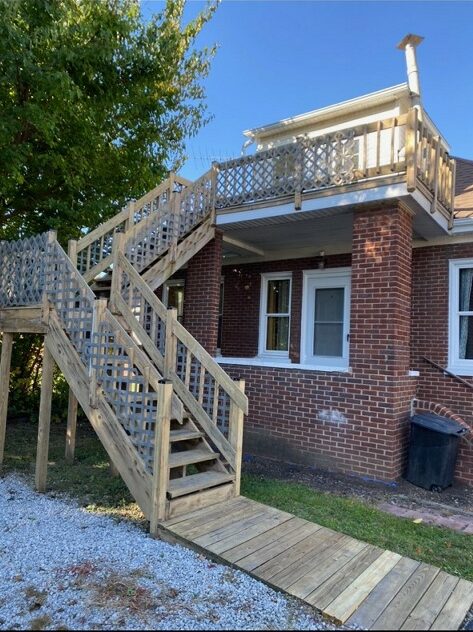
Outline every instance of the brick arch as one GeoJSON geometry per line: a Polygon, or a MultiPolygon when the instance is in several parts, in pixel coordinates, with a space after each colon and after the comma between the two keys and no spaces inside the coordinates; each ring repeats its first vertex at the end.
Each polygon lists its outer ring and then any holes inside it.
{"type": "Polygon", "coordinates": [[[453,420],[469,430],[472,431],[472,426],[468,423],[459,415],[453,412],[450,408],[438,403],[425,400],[413,399],[413,409],[416,412],[430,412],[453,420]]]}

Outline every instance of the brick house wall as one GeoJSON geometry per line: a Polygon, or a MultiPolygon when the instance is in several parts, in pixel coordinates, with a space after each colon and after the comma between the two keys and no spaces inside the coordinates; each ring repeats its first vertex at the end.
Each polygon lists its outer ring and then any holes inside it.
{"type": "MultiPolygon", "coordinates": [[[[473,390],[464,385],[454,378],[445,375],[424,360],[424,355],[443,367],[448,365],[449,274],[449,259],[473,258],[473,243],[416,248],[413,253],[413,285],[411,366],[420,371],[417,389],[417,395],[420,399],[441,404],[447,407],[455,414],[459,415],[469,424],[473,426],[473,390]]],[[[473,449],[461,441],[456,476],[460,481],[473,484],[473,449]]],[[[473,379],[463,377],[473,383],[473,379]]]]}
{"type": "MultiPolygon", "coordinates": [[[[445,406],[468,422],[473,424],[473,391],[427,364],[421,357],[426,355],[443,366],[447,365],[448,339],[448,259],[473,257],[473,244],[412,248],[410,213],[401,207],[355,212],[352,253],[325,257],[325,269],[352,266],[350,346],[350,373],[306,370],[302,368],[222,364],[231,377],[245,379],[251,410],[245,422],[245,450],[286,461],[354,473],[376,479],[393,480],[403,473],[406,459],[410,405],[413,397],[445,406]],[[408,369],[419,369],[420,378],[408,377],[408,369]]],[[[224,280],[223,326],[221,352],[223,356],[252,358],[258,354],[261,273],[292,272],[290,344],[289,356],[292,363],[300,362],[302,291],[303,270],[319,269],[320,257],[279,261],[224,265],[221,270],[224,280]]],[[[221,255],[221,244],[212,242],[188,265],[185,296],[185,324],[212,354],[216,346],[216,321],[209,323],[209,305],[216,314],[219,308],[215,290],[220,281],[220,271],[216,276],[211,269],[221,255]]],[[[473,483],[473,450],[462,442],[456,476],[463,482],[473,483]]]]}

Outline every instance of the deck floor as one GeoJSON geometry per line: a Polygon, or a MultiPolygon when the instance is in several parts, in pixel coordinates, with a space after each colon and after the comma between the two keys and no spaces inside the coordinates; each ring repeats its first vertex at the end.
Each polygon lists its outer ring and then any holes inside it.
{"type": "Polygon", "coordinates": [[[473,603],[473,583],[453,576],[437,568],[370,545],[279,510],[243,497],[239,497],[174,518],[162,524],[163,532],[174,539],[201,549],[275,587],[299,598],[320,610],[326,616],[339,623],[353,624],[362,629],[389,630],[451,630],[458,629],[473,603]]]}

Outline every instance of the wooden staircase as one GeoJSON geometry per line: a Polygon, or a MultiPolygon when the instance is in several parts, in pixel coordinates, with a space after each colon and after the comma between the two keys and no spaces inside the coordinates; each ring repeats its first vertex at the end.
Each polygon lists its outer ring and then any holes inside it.
{"type": "MultiPolygon", "coordinates": [[[[233,381],[197,341],[177,320],[175,310],[165,308],[153,291],[214,237],[213,174],[212,170],[194,183],[171,174],[165,182],[78,241],[69,241],[69,257],[61,248],[53,232],[28,240],[0,243],[0,308],[14,309],[36,304],[41,297],[46,349],[62,371],[71,389],[70,403],[78,402],[88,417],[118,471],[156,532],[158,523],[184,512],[228,499],[239,494],[243,418],[248,406],[243,383],[233,381]]],[[[73,416],[68,419],[68,428],[72,430],[75,422],[73,416]]]]}

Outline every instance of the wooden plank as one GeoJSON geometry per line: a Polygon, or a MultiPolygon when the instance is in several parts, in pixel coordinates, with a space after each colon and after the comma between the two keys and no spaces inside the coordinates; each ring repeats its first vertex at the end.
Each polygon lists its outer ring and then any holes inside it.
{"type": "Polygon", "coordinates": [[[195,510],[183,516],[179,516],[172,519],[168,519],[163,525],[167,528],[172,529],[177,528],[178,523],[187,523],[191,520],[196,520],[201,519],[204,521],[217,513],[225,512],[229,515],[242,504],[249,505],[253,501],[241,496],[239,496],[224,503],[221,503],[219,507],[208,507],[195,510]]]}
{"type": "Polygon", "coordinates": [[[352,624],[355,629],[371,629],[374,623],[419,566],[419,562],[403,557],[398,563],[379,583],[347,622],[350,627],[352,624]]]}
{"type": "Polygon", "coordinates": [[[187,496],[171,500],[169,504],[167,515],[167,520],[177,515],[193,511],[200,508],[220,503],[235,496],[233,482],[219,487],[218,488],[210,489],[187,496]]]}
{"type": "Polygon", "coordinates": [[[74,460],[76,441],[77,420],[78,408],[78,402],[71,388],[69,388],[68,410],[66,436],[65,459],[70,465],[74,460]]]}
{"type": "Polygon", "coordinates": [[[151,496],[151,503],[150,532],[152,536],[157,537],[158,533],[158,522],[165,519],[166,505],[166,496],[169,478],[169,444],[170,426],[172,407],[173,388],[171,383],[162,383],[157,393],[158,397],[158,408],[156,417],[154,447],[153,472],[153,484],[151,496]]]}
{"type": "Polygon", "coordinates": [[[193,440],[201,438],[204,434],[202,432],[195,430],[190,430],[183,428],[184,429],[172,430],[170,433],[170,442],[172,443],[176,442],[193,440]]]}
{"type": "Polygon", "coordinates": [[[46,483],[48,459],[49,440],[51,413],[51,404],[53,383],[54,359],[46,343],[43,352],[43,361],[41,387],[40,406],[39,410],[38,433],[35,476],[35,485],[38,492],[46,492],[46,483]]]}
{"type": "Polygon", "coordinates": [[[414,607],[439,573],[439,569],[426,564],[422,563],[411,576],[387,607],[374,623],[375,630],[385,630],[400,629],[414,607]]]}
{"type": "Polygon", "coordinates": [[[0,310],[0,331],[11,333],[30,333],[47,334],[47,325],[42,322],[42,310],[41,306],[33,307],[9,308],[0,310]]]}
{"type": "Polygon", "coordinates": [[[332,532],[322,527],[316,532],[272,559],[255,569],[254,572],[257,576],[263,579],[268,580],[285,569],[292,564],[303,558],[319,543],[325,540],[332,532]]]}
{"type": "Polygon", "coordinates": [[[216,452],[199,448],[192,449],[180,452],[172,453],[169,458],[169,467],[171,468],[203,462],[211,460],[215,460],[218,456],[216,452]]]}
{"type": "Polygon", "coordinates": [[[367,544],[351,538],[337,542],[335,550],[331,548],[321,553],[317,558],[316,562],[312,562],[310,570],[303,575],[287,588],[288,592],[300,598],[304,598],[312,592],[326,580],[338,571],[350,560],[367,547],[367,544]]]}
{"type": "MultiPolygon", "coordinates": [[[[265,559],[270,559],[274,556],[274,552],[278,543],[281,548],[283,545],[283,541],[294,537],[294,532],[300,532],[304,526],[312,524],[300,518],[293,517],[291,520],[261,535],[256,537],[249,541],[225,551],[223,557],[230,562],[238,562],[239,566],[250,558],[261,554],[263,557],[265,553],[270,556],[265,559]],[[271,547],[272,550],[268,552],[271,547]]],[[[267,560],[256,563],[254,559],[255,567],[267,560]]],[[[280,548],[279,553],[286,549],[280,548]]],[[[301,540],[305,535],[300,535],[301,540]]],[[[247,571],[252,569],[245,568],[247,571]]],[[[285,547],[289,548],[290,544],[285,547]]]]}
{"type": "Polygon", "coordinates": [[[4,331],[2,341],[0,367],[0,472],[3,464],[8,407],[10,378],[11,359],[13,340],[13,334],[4,331]]]}
{"type": "Polygon", "coordinates": [[[325,614],[336,620],[338,623],[344,623],[362,603],[373,589],[389,572],[398,562],[402,557],[397,554],[389,551],[385,551],[349,586],[324,610],[325,614]]]}
{"type": "Polygon", "coordinates": [[[221,484],[230,482],[234,480],[234,475],[214,471],[211,471],[183,477],[179,479],[174,479],[169,482],[168,489],[169,495],[173,498],[186,494],[212,487],[214,487],[221,484]]]}
{"type": "Polygon", "coordinates": [[[329,530],[322,529],[317,532],[318,541],[311,546],[306,552],[303,559],[298,560],[271,576],[271,583],[281,588],[286,589],[293,584],[299,579],[315,565],[319,563],[320,558],[322,564],[328,556],[333,555],[338,548],[348,540],[348,536],[329,530]]]}
{"type": "Polygon", "coordinates": [[[261,534],[271,530],[276,526],[286,523],[291,518],[291,514],[286,514],[283,512],[279,512],[272,515],[266,514],[255,519],[253,524],[249,525],[244,529],[236,534],[219,541],[215,544],[209,546],[209,550],[220,555],[229,548],[233,548],[237,545],[248,541],[261,534]]]}
{"type": "Polygon", "coordinates": [[[351,560],[339,571],[333,575],[305,598],[307,602],[323,610],[340,594],[382,554],[382,549],[370,545],[351,560]]]}
{"type": "Polygon", "coordinates": [[[468,612],[472,606],[473,602],[473,583],[463,579],[460,579],[446,603],[430,628],[432,630],[451,630],[458,629],[461,625],[468,612]]]}
{"type": "Polygon", "coordinates": [[[238,533],[255,523],[255,520],[260,521],[264,519],[267,515],[274,516],[276,511],[271,512],[256,506],[252,506],[239,515],[238,519],[230,522],[227,517],[226,522],[221,521],[218,527],[213,526],[210,530],[202,532],[193,536],[193,541],[202,546],[210,549],[211,545],[215,544],[220,541],[230,536],[238,533]]]}
{"type": "Polygon", "coordinates": [[[404,630],[429,630],[448,600],[459,580],[459,578],[451,575],[441,570],[426,592],[407,618],[401,629],[404,630]]]}
{"type": "Polygon", "coordinates": [[[405,150],[407,169],[407,189],[410,193],[416,189],[417,173],[417,131],[418,125],[417,118],[418,114],[417,109],[413,107],[409,110],[406,137],[406,143],[405,150]]]}
{"type": "Polygon", "coordinates": [[[239,524],[241,520],[256,515],[261,515],[263,511],[259,507],[248,504],[242,504],[239,506],[235,507],[230,515],[224,511],[215,512],[213,516],[209,516],[204,520],[200,517],[188,521],[184,524],[179,524],[175,526],[173,530],[187,539],[194,540],[199,537],[214,532],[218,532],[222,529],[232,528],[234,524],[239,524]]]}

